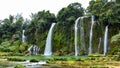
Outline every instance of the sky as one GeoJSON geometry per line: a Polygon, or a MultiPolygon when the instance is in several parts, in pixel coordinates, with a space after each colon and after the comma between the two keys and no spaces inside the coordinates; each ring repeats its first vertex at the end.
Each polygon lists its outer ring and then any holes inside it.
{"type": "Polygon", "coordinates": [[[50,12],[55,14],[56,16],[58,12],[59,11],[64,7],[66,7],[70,4],[76,2],[78,2],[82,4],[82,7],[87,8],[88,4],[89,6],[89,1],[91,0],[0,0],[0,20],[4,19],[9,17],[9,15],[17,15],[17,13],[22,14],[22,15],[24,18],[28,18],[29,20],[31,13],[37,13],[39,11],[45,10],[45,11],[49,10],[50,12]]]}

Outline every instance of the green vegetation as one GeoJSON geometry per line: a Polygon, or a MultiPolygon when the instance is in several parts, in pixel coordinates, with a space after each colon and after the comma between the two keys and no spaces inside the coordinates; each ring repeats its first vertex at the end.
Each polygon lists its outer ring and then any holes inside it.
{"type": "Polygon", "coordinates": [[[32,60],[30,61],[34,60],[36,61],[43,60],[52,60],[56,61],[61,60],[65,61],[72,60],[85,59],[89,57],[85,56],[76,56],[78,57],[72,56],[41,56],[37,55],[39,56],[8,56],[7,59],[11,61],[17,61],[21,60],[19,61],[32,60]]]}
{"type": "Polygon", "coordinates": [[[47,35],[51,25],[53,22],[57,23],[54,30],[53,41],[53,51],[56,52],[62,51],[63,52],[59,54],[61,55],[65,55],[70,54],[68,55],[72,55],[75,53],[71,53],[74,49],[74,31],[73,26],[74,28],[74,23],[75,19],[79,17],[79,16],[83,16],[84,12],[83,14],[84,8],[80,6],[82,5],[79,3],[73,3],[62,9],[58,12],[56,18],[54,14],[49,12],[50,11],[38,11],[40,12],[33,14],[32,12],[31,16],[31,20],[26,19],[26,20],[20,15],[14,16],[10,15],[9,18],[5,18],[4,20],[1,20],[0,29],[0,51],[3,52],[13,52],[14,55],[14,52],[20,54],[18,53],[22,53],[22,55],[24,55],[29,52],[27,50],[30,45],[34,43],[40,47],[40,53],[43,53],[45,47],[46,39],[47,35]],[[25,30],[26,42],[24,43],[22,43],[22,32],[23,28],[25,30]],[[67,49],[70,48],[70,50],[67,49]]]}
{"type": "Polygon", "coordinates": [[[27,68],[24,66],[19,64],[14,67],[15,68],[27,68]]]}
{"type": "Polygon", "coordinates": [[[87,56],[92,57],[101,57],[105,55],[101,54],[95,53],[97,54],[90,54],[87,56]]]}
{"type": "MultiPolygon", "coordinates": [[[[9,17],[4,19],[0,21],[0,57],[3,56],[7,57],[8,60],[13,61],[22,61],[29,60],[32,62],[36,62],[40,60],[46,60],[47,58],[47,62],[51,63],[55,61],[61,60],[68,61],[75,61],[94,60],[99,60],[95,62],[103,61],[107,61],[109,59],[104,60],[104,56],[100,54],[104,53],[103,52],[103,43],[105,27],[108,25],[109,26],[108,37],[108,47],[110,48],[108,51],[107,55],[110,56],[112,55],[113,56],[112,60],[113,59],[119,61],[120,61],[120,32],[120,5],[119,3],[111,2],[106,2],[103,0],[91,0],[88,7],[86,10],[87,10],[86,15],[90,17],[84,19],[83,22],[85,38],[85,45],[86,51],[83,51],[82,48],[80,37],[80,31],[78,31],[78,37],[79,41],[78,46],[81,50],[79,52],[78,57],[80,58],[75,57],[71,57],[74,55],[74,28],[75,20],[79,17],[85,16],[84,15],[84,9],[81,5],[80,3],[72,3],[65,7],[60,10],[56,16],[48,11],[42,10],[44,11],[40,11],[34,14],[32,12],[31,17],[31,18],[29,21],[28,19],[24,20],[24,19],[21,15],[17,15],[15,16],[9,15],[9,17]],[[51,25],[54,21],[56,24],[53,32],[53,36],[52,43],[53,41],[52,48],[53,54],[54,56],[49,57],[41,56],[39,55],[43,54],[44,48],[45,48],[46,38],[51,25]],[[93,38],[92,40],[93,54],[88,55],[90,58],[85,59],[81,58],[79,56],[84,55],[88,53],[89,39],[89,32],[91,24],[90,23],[91,18],[91,14],[95,16],[95,23],[93,26],[93,38]],[[40,48],[40,54],[37,55],[39,56],[24,56],[29,52],[27,51],[31,44],[35,44],[39,46],[40,48]],[[22,30],[25,30],[26,41],[24,42],[22,42],[22,30]],[[98,52],[98,47],[99,39],[101,36],[102,42],[101,40],[99,55],[98,52]],[[67,56],[66,58],[60,56],[67,56]],[[115,55],[118,57],[114,57],[113,55],[115,55]],[[103,58],[98,58],[98,57],[102,57],[103,58]]],[[[77,24],[80,25],[80,24],[81,23],[77,24]]]]}
{"type": "Polygon", "coordinates": [[[68,68],[68,66],[72,67],[71,66],[74,68],[79,67],[99,67],[97,68],[101,67],[99,68],[104,67],[102,68],[106,67],[104,68],[108,67],[108,68],[112,66],[119,66],[119,62],[115,62],[118,61],[119,61],[119,57],[115,56],[98,56],[100,57],[96,56],[89,56],[91,57],[87,56],[75,56],[77,57],[73,56],[8,56],[8,60],[13,61],[19,61],[19,62],[23,61],[30,60],[30,62],[39,62],[40,60],[47,61],[48,65],[47,63],[45,66],[49,66],[49,64],[53,65],[56,64],[64,66],[62,67],[67,66],[68,68]]]}
{"type": "MultiPolygon", "coordinates": [[[[120,27],[119,28],[120,23],[120,19],[119,21],[120,15],[119,16],[120,10],[120,8],[119,10],[120,4],[118,4],[114,2],[105,2],[105,0],[95,0],[97,1],[92,0],[91,2],[90,0],[90,4],[87,9],[89,13],[93,14],[95,16],[96,24],[93,25],[96,26],[92,29],[94,29],[93,32],[94,30],[93,35],[93,40],[92,45],[93,43],[93,49],[94,49],[98,48],[95,46],[97,46],[99,42],[97,41],[99,41],[99,37],[103,38],[101,39],[103,40],[105,28],[108,24],[109,27],[108,36],[109,41],[108,43],[110,46],[112,51],[112,48],[117,47],[110,42],[111,41],[111,37],[119,33],[120,27]]],[[[101,49],[100,52],[101,54],[103,51],[101,48],[103,48],[103,45],[102,43],[100,49],[101,49]]],[[[94,51],[95,52],[98,50],[94,51]]]]}
{"type": "Polygon", "coordinates": [[[73,50],[74,52],[74,27],[75,21],[78,17],[83,16],[84,13],[82,12],[84,11],[83,6],[82,8],[80,3],[73,3],[67,6],[68,7],[63,8],[58,12],[57,17],[57,24],[55,26],[53,37],[53,51],[58,52],[63,52],[62,55],[65,55],[71,53],[73,50]]]}

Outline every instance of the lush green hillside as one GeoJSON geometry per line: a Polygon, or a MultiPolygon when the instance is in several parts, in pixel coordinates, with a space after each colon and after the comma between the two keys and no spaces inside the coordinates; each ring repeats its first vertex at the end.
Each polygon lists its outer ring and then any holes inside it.
{"type": "MultiPolygon", "coordinates": [[[[31,20],[25,19],[20,15],[14,16],[10,15],[9,18],[5,18],[5,19],[0,21],[0,51],[3,52],[11,52],[19,54],[19,53],[26,54],[27,52],[28,46],[29,48],[31,44],[35,44],[39,46],[40,48],[40,54],[43,54],[45,46],[47,35],[50,28],[51,24],[55,22],[56,24],[53,32],[52,49],[54,53],[54,55],[74,55],[74,28],[75,20],[79,17],[85,16],[84,15],[84,9],[81,5],[80,3],[72,3],[67,6],[61,9],[56,16],[48,11],[39,11],[38,13],[32,14],[31,15],[31,20]],[[26,42],[22,43],[22,32],[23,28],[25,30],[26,42]]],[[[93,37],[92,41],[93,53],[97,53],[98,51],[99,38],[103,39],[102,40],[100,46],[100,53],[103,53],[103,44],[105,27],[108,25],[109,26],[108,37],[108,46],[109,50],[108,54],[114,54],[112,53],[120,48],[119,38],[117,39],[115,38],[117,33],[119,33],[120,29],[120,5],[119,3],[111,2],[106,2],[97,0],[95,1],[91,0],[87,9],[86,15],[90,17],[86,18],[84,18],[83,21],[84,30],[85,38],[85,44],[86,52],[88,52],[89,42],[89,35],[91,24],[91,14],[95,16],[95,23],[93,27],[93,37]],[[116,48],[117,47],[119,48],[116,48]]],[[[82,45],[79,44],[83,43],[79,40],[78,46],[79,46],[81,50],[82,45]]],[[[80,50],[79,55],[83,55],[84,53],[84,52],[80,50]]],[[[80,39],[80,34],[82,34],[78,30],[79,34],[78,39],[80,39]]],[[[80,24],[81,20],[80,22],[79,20],[79,26],[80,24]]],[[[120,37],[119,35],[116,36],[119,37],[120,37]]],[[[116,52],[115,54],[117,54],[116,52]]]]}

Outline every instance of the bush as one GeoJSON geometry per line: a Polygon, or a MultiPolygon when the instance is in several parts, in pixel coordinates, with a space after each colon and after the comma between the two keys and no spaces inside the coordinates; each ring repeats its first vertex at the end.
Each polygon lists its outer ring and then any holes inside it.
{"type": "Polygon", "coordinates": [[[78,59],[74,58],[70,58],[72,57],[68,58],[67,57],[67,61],[76,61],[78,59]]]}
{"type": "Polygon", "coordinates": [[[4,41],[6,42],[1,43],[0,47],[0,51],[5,52],[18,52],[18,50],[20,42],[18,39],[16,42],[15,40],[15,42],[11,44],[9,41],[4,41]]]}
{"type": "Polygon", "coordinates": [[[48,60],[47,58],[47,63],[54,63],[55,59],[53,58],[49,58],[48,60]]]}
{"type": "Polygon", "coordinates": [[[7,55],[10,56],[24,56],[24,54],[20,53],[11,52],[7,55]]]}
{"type": "Polygon", "coordinates": [[[119,33],[113,36],[112,35],[111,42],[111,49],[108,53],[108,54],[113,55],[119,55],[120,49],[120,31],[119,33]]]}
{"type": "Polygon", "coordinates": [[[39,61],[35,59],[31,59],[30,62],[39,62],[39,61]]]}
{"type": "Polygon", "coordinates": [[[7,60],[12,61],[25,61],[25,59],[21,58],[7,58],[7,60]]]}
{"type": "Polygon", "coordinates": [[[4,41],[6,42],[2,42],[1,45],[2,46],[9,46],[10,44],[10,42],[8,41],[4,41]]]}
{"type": "Polygon", "coordinates": [[[0,52],[0,56],[8,56],[10,52],[0,52]]]}
{"type": "Polygon", "coordinates": [[[8,46],[8,51],[13,52],[17,52],[19,47],[17,46],[10,46],[9,48],[8,46]]]}
{"type": "Polygon", "coordinates": [[[17,40],[15,41],[10,45],[15,46],[19,46],[20,44],[20,40],[17,40]]]}
{"type": "Polygon", "coordinates": [[[114,55],[118,55],[120,51],[120,46],[116,46],[110,50],[107,54],[114,55]]]}
{"type": "Polygon", "coordinates": [[[2,42],[0,46],[0,51],[5,52],[9,52],[8,47],[10,46],[10,42],[8,41],[4,41],[6,42],[2,42]]]}
{"type": "Polygon", "coordinates": [[[14,67],[15,68],[27,68],[24,66],[19,64],[14,67]]]}
{"type": "Polygon", "coordinates": [[[21,53],[26,51],[27,50],[28,50],[29,45],[26,43],[22,43],[19,48],[19,52],[21,53]]]}
{"type": "Polygon", "coordinates": [[[94,54],[89,54],[88,57],[100,57],[104,56],[104,55],[96,53],[94,54]]]}
{"type": "Polygon", "coordinates": [[[84,51],[82,50],[81,50],[78,55],[85,55],[84,51]]]}

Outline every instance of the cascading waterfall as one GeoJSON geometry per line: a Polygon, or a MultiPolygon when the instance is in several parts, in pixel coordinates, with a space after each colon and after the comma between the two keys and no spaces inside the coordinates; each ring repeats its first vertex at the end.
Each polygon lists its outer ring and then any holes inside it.
{"type": "Polygon", "coordinates": [[[105,28],[104,41],[104,53],[103,54],[105,55],[107,51],[107,47],[108,37],[108,26],[105,27],[105,28]]]}
{"type": "Polygon", "coordinates": [[[78,17],[75,22],[75,27],[74,25],[75,31],[75,56],[79,55],[78,54],[78,49],[77,44],[78,46],[77,42],[78,42],[77,38],[78,36],[77,35],[78,31],[77,33],[78,28],[78,24],[79,20],[81,17],[78,17]]]}
{"type": "Polygon", "coordinates": [[[85,50],[85,43],[84,36],[84,32],[83,19],[85,17],[81,17],[80,30],[80,36],[81,48],[84,52],[85,50]]]}
{"type": "Polygon", "coordinates": [[[25,42],[25,34],[24,36],[25,30],[22,30],[22,42],[25,42]]]}
{"type": "Polygon", "coordinates": [[[79,17],[76,19],[74,29],[75,27],[75,56],[79,55],[78,54],[78,49],[79,49],[77,45],[79,44],[77,44],[78,42],[78,23],[81,18],[82,23],[80,23],[80,34],[81,32],[80,37],[81,45],[84,51],[85,49],[85,43],[84,36],[84,32],[83,19],[88,16],[82,16],[84,17],[79,17]]]}
{"type": "Polygon", "coordinates": [[[89,54],[93,53],[92,52],[92,38],[93,30],[94,20],[94,16],[92,16],[92,19],[90,32],[90,36],[89,40],[90,38],[89,45],[89,54]]]}
{"type": "Polygon", "coordinates": [[[100,49],[101,41],[101,36],[99,39],[98,49],[98,53],[100,53],[100,49]]]}
{"type": "Polygon", "coordinates": [[[52,55],[52,35],[53,27],[54,27],[56,23],[52,23],[51,27],[48,34],[45,47],[44,54],[44,55],[48,56],[52,55]]]}

